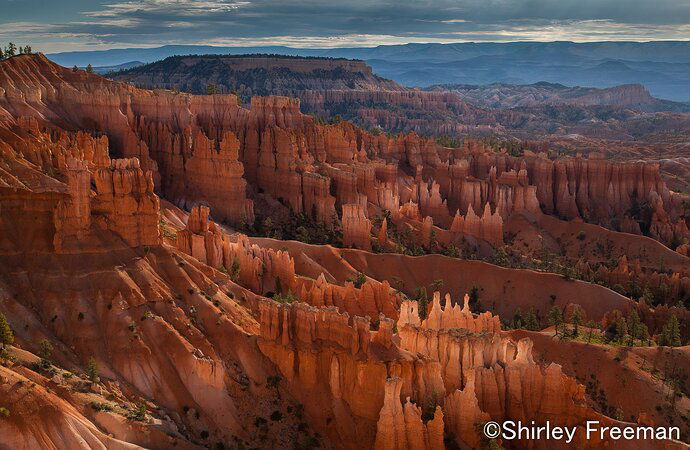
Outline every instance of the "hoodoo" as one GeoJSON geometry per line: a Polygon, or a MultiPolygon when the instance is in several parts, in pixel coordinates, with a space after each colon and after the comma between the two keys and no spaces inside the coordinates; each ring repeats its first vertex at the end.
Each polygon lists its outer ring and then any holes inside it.
{"type": "MultiPolygon", "coordinates": [[[[41,54],[23,54],[0,61],[0,448],[296,448],[422,450],[461,448],[688,448],[688,363],[690,275],[686,197],[668,188],[657,162],[610,162],[599,155],[558,157],[542,152],[515,153],[474,139],[448,143],[411,132],[395,136],[342,121],[327,122],[300,112],[300,99],[281,96],[253,96],[249,102],[229,93],[190,94],[172,90],[149,90],[54,64],[41,54]],[[520,421],[574,429],[573,441],[485,435],[483,426],[488,422],[520,421]],[[591,420],[609,428],[678,427],[682,438],[648,440],[586,435],[591,420]]],[[[412,104],[431,111],[463,107],[447,95],[406,89],[367,95],[385,104],[412,104]]],[[[327,82],[288,57],[291,72],[305,75],[300,89],[313,109],[361,98],[359,92],[317,94],[327,82]]],[[[362,83],[386,84],[361,63],[318,59],[322,71],[367,71],[362,83]]],[[[251,71],[257,60],[226,58],[233,71],[251,71]]],[[[258,58],[269,73],[280,67],[274,58],[258,58]]],[[[170,83],[192,81],[177,73],[170,83]]],[[[173,61],[198,64],[196,56],[173,61]]],[[[224,58],[208,57],[209,64],[220,64],[224,58]]],[[[264,93],[246,84],[244,92],[264,93]]],[[[157,73],[153,83],[168,83],[157,73]]]]}

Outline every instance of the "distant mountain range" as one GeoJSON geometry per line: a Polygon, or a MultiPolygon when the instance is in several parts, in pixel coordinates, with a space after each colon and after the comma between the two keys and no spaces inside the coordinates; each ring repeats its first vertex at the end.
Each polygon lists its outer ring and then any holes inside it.
{"type": "Polygon", "coordinates": [[[611,106],[632,109],[643,112],[690,112],[690,104],[658,99],[654,97],[640,84],[629,84],[606,88],[569,87],[559,84],[543,82],[526,85],[517,85],[498,83],[486,85],[441,84],[428,87],[423,90],[438,92],[453,92],[469,103],[480,107],[495,109],[531,108],[545,106],[571,105],[584,107],[591,106],[611,106]]]}
{"type": "Polygon", "coordinates": [[[607,42],[591,43],[549,42],[427,44],[394,45],[363,48],[306,49],[276,46],[264,47],[168,46],[153,48],[112,49],[103,51],[69,52],[47,55],[53,61],[68,67],[75,65],[112,66],[137,62],[150,63],[170,56],[194,54],[231,54],[265,53],[285,55],[341,57],[364,60],[371,66],[376,74],[410,87],[425,87],[436,84],[468,84],[479,85],[496,83],[529,84],[543,81],[571,86],[584,86],[604,88],[625,84],[642,84],[655,97],[677,101],[690,101],[690,42],[678,41],[659,41],[655,42],[607,42]]]}
{"type": "Polygon", "coordinates": [[[131,61],[126,63],[116,65],[108,66],[99,66],[93,67],[96,73],[102,74],[124,70],[130,69],[131,68],[140,66],[146,64],[140,61],[131,61]]]}

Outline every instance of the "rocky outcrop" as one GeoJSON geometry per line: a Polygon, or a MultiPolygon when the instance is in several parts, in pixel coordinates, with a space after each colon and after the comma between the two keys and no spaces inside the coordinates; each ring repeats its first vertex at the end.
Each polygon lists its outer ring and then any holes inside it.
{"type": "MultiPolygon", "coordinates": [[[[584,400],[584,388],[563,374],[559,366],[539,367],[531,357],[531,340],[524,339],[516,343],[499,335],[497,319],[474,317],[465,310],[441,309],[437,295],[430,317],[421,323],[416,315],[416,302],[404,302],[398,324],[400,348],[395,343],[392,322],[382,318],[378,331],[370,331],[368,320],[339,313],[336,309],[318,309],[301,304],[279,305],[273,302],[261,302],[261,350],[270,360],[275,362],[310,416],[334,417],[338,427],[328,426],[328,420],[321,422],[324,432],[347,447],[354,436],[359,446],[380,448],[439,448],[441,426],[446,434],[452,433],[460,446],[477,447],[481,441],[476,425],[487,420],[531,420],[578,427],[577,438],[579,445],[595,448],[603,443],[585,441],[583,424],[587,420],[598,420],[609,425],[616,422],[591,410],[584,400]],[[427,422],[421,419],[421,404],[432,407],[433,419],[427,422]],[[477,327],[479,333],[460,328],[441,328],[447,323],[452,327],[459,323],[477,327]],[[342,411],[350,411],[346,425],[340,422],[342,411]],[[359,376],[355,377],[350,373],[356,366],[359,376]],[[366,391],[366,402],[360,397],[366,391]],[[353,365],[355,354],[359,362],[353,365]]],[[[543,443],[543,449],[555,443],[543,443]]]]}
{"type": "Polygon", "coordinates": [[[82,160],[71,159],[66,165],[66,172],[68,191],[68,197],[58,203],[54,213],[55,234],[53,240],[56,251],[63,251],[63,243],[67,240],[75,240],[84,239],[89,230],[91,223],[90,175],[87,163],[82,160]]]}
{"type": "MultiPolygon", "coordinates": [[[[438,313],[418,325],[410,316],[416,308],[415,301],[407,305],[409,312],[398,321],[402,347],[440,363],[440,371],[447,394],[444,403],[444,421],[454,433],[458,444],[476,448],[480,442],[480,437],[476,430],[476,425],[489,419],[501,422],[507,420],[533,420],[537,423],[549,422],[570,426],[577,426],[576,439],[580,446],[596,448],[604,444],[600,440],[586,441],[584,423],[588,420],[598,420],[603,423],[612,424],[613,420],[593,411],[586,405],[583,386],[565,375],[559,366],[552,364],[545,368],[535,364],[531,354],[532,342],[528,339],[523,339],[516,343],[494,334],[473,334],[464,329],[440,328],[439,323],[448,312],[438,313]]],[[[557,442],[535,444],[547,448],[565,445],[557,442]]],[[[527,440],[517,440],[523,445],[527,445],[527,440]]],[[[434,302],[434,309],[438,304],[438,295],[434,302]]]]}
{"type": "MultiPolygon", "coordinates": [[[[436,294],[425,318],[420,320],[417,306],[389,285],[406,292],[442,277],[454,284],[453,273],[473,282],[495,273],[519,274],[500,285],[484,283],[486,299],[506,296],[506,283],[530,279],[523,291],[530,293],[542,282],[576,297],[587,289],[625,306],[622,297],[599,286],[565,281],[555,275],[520,272],[434,255],[413,257],[246,237],[209,218],[231,222],[250,220],[253,206],[282,205],[331,226],[340,220],[349,245],[371,246],[371,221],[414,232],[410,238],[431,248],[453,242],[453,223],[443,211],[460,210],[455,234],[499,244],[503,234],[499,226],[516,214],[529,221],[541,212],[533,209],[539,190],[556,192],[580,213],[588,198],[590,209],[617,217],[617,208],[600,208],[601,197],[583,191],[599,184],[554,168],[558,164],[533,155],[520,159],[473,142],[453,150],[413,134],[395,137],[369,133],[346,123],[323,125],[299,112],[299,102],[283,97],[257,98],[249,111],[239,106],[234,96],[204,96],[144,91],[52,65],[39,56],[18,56],[0,63],[0,306],[16,336],[18,360],[0,368],[0,401],[11,401],[10,417],[0,418],[0,433],[11,432],[13,445],[169,448],[204,446],[288,447],[302,441],[301,429],[318,432],[326,448],[442,448],[445,438],[472,449],[483,445],[478,424],[486,420],[520,419],[581,427],[586,419],[619,424],[588,407],[583,388],[557,366],[536,364],[529,339],[511,340],[492,313],[471,314],[467,296],[462,307],[436,294]],[[32,354],[44,338],[55,344],[50,371],[32,354]],[[80,376],[91,356],[98,360],[100,383],[80,376]],[[189,214],[166,202],[164,215],[157,193],[190,210],[189,214]],[[146,420],[125,420],[121,414],[136,414],[146,420]],[[273,423],[265,428],[258,418],[270,416],[273,423]],[[110,415],[101,402],[118,411],[110,415]],[[565,191],[555,180],[568,181],[565,191]]],[[[661,238],[681,223],[674,215],[675,196],[665,195],[652,170],[649,196],[652,228],[661,238]]],[[[638,267],[623,261],[609,276],[623,280],[638,267]]],[[[578,434],[577,447],[614,445],[609,442],[585,442],[578,434]]],[[[558,444],[519,442],[514,445],[550,449],[558,444]]],[[[390,245],[386,230],[378,243],[390,245]]]]}
{"type": "Polygon", "coordinates": [[[419,183],[412,191],[411,201],[419,204],[420,213],[424,216],[429,216],[433,218],[435,223],[446,228],[450,226],[452,220],[448,210],[447,201],[442,198],[440,192],[440,185],[433,181],[429,187],[426,183],[419,183]]]}
{"type": "Polygon", "coordinates": [[[342,206],[343,242],[344,246],[353,246],[362,249],[371,250],[371,221],[367,218],[365,210],[361,205],[353,204],[346,204],[342,206]]]}
{"type": "Polygon", "coordinates": [[[301,278],[297,280],[298,287],[295,288],[300,300],[313,306],[320,307],[335,307],[353,316],[368,317],[376,322],[381,315],[397,321],[401,300],[400,295],[392,290],[388,281],[380,282],[373,280],[368,280],[358,289],[352,283],[348,283],[344,286],[328,283],[322,273],[316,280],[301,278]]]}
{"type": "MultiPolygon", "coordinates": [[[[238,161],[239,149],[240,144],[233,132],[225,131],[219,141],[210,139],[199,129],[194,130],[192,145],[194,152],[189,159],[185,161],[185,174],[190,181],[183,189],[183,198],[196,199],[202,199],[212,205],[216,205],[216,214],[230,222],[236,224],[243,223],[252,224],[254,220],[253,202],[246,199],[246,192],[247,184],[243,176],[244,171],[243,164],[238,161]]],[[[182,206],[190,207],[187,200],[182,206]]]]}
{"type": "Polygon", "coordinates": [[[476,333],[488,332],[493,333],[499,333],[501,328],[498,316],[494,316],[489,312],[482,313],[476,316],[469,309],[469,294],[464,296],[462,308],[458,303],[453,305],[449,293],[445,297],[445,308],[441,307],[439,292],[434,292],[431,307],[426,319],[420,321],[418,314],[418,305],[416,301],[404,301],[400,308],[400,318],[397,325],[399,329],[403,329],[406,325],[419,326],[435,330],[460,328],[476,333]]]}
{"type": "Polygon", "coordinates": [[[192,208],[189,216],[186,229],[182,230],[177,233],[176,245],[178,249],[204,263],[216,268],[220,268],[224,265],[223,250],[223,245],[224,237],[221,231],[217,227],[215,223],[210,221],[208,216],[210,212],[209,208],[204,206],[199,206],[192,208]]]}
{"type": "MultiPolygon", "coordinates": [[[[462,148],[448,149],[412,133],[394,137],[369,133],[348,123],[322,125],[299,111],[300,101],[283,97],[254,97],[249,110],[242,108],[234,95],[193,96],[167,91],[144,91],[82,72],[73,72],[52,64],[40,55],[27,55],[4,61],[0,73],[2,121],[16,127],[18,120],[35,130],[52,123],[96,130],[107,135],[111,153],[139,159],[143,172],[151,171],[156,189],[173,203],[190,209],[197,202],[206,202],[220,219],[235,225],[252,223],[256,212],[246,192],[264,193],[281,200],[295,212],[332,226],[337,211],[344,205],[374,203],[394,213],[402,202],[415,201],[421,207],[421,217],[432,217],[437,227],[452,227],[452,212],[459,210],[461,215],[485,210],[487,205],[505,221],[513,214],[551,214],[568,219],[579,218],[614,229],[640,230],[667,244],[684,240],[690,233],[682,217],[679,197],[671,193],[660,178],[658,165],[642,163],[612,163],[590,155],[589,159],[565,158],[552,161],[529,152],[518,158],[470,140],[462,148]],[[400,167],[414,173],[415,190],[400,167]],[[30,80],[34,72],[41,74],[33,83],[17,83],[15,79],[30,80]]],[[[85,148],[82,156],[103,168],[103,142],[82,136],[73,140],[85,148]]],[[[478,236],[500,244],[497,219],[491,218],[493,230],[478,236]]],[[[56,134],[51,140],[63,149],[73,145],[56,134]]],[[[434,101],[422,105],[433,110],[434,101]]]]}
{"type": "Polygon", "coordinates": [[[233,280],[259,294],[263,294],[269,291],[276,293],[299,293],[296,276],[294,260],[284,251],[263,248],[250,244],[245,235],[228,236],[219,226],[209,218],[210,208],[203,206],[198,206],[193,208],[189,215],[186,228],[177,233],[176,245],[178,249],[203,263],[229,274],[233,280]]]}
{"type": "Polygon", "coordinates": [[[471,204],[465,217],[461,216],[459,211],[457,211],[450,227],[450,232],[457,236],[467,235],[482,239],[496,246],[501,246],[503,243],[503,220],[500,215],[496,212],[492,214],[490,204],[486,203],[481,217],[476,215],[471,204]]]}
{"type": "Polygon", "coordinates": [[[76,408],[49,389],[37,384],[29,378],[0,365],[0,394],[2,394],[2,403],[9,415],[0,422],[0,432],[3,437],[2,444],[4,448],[20,449],[43,448],[111,448],[134,449],[139,447],[104,433],[82,413],[76,408]]]}
{"type": "Polygon", "coordinates": [[[444,432],[443,413],[440,406],[435,407],[433,419],[425,424],[422,420],[422,413],[420,408],[410,401],[409,396],[403,406],[400,401],[402,382],[399,378],[388,378],[385,387],[384,403],[379,415],[376,438],[373,448],[384,450],[403,450],[407,449],[420,450],[432,450],[445,448],[443,436],[444,432]]]}
{"type": "Polygon", "coordinates": [[[112,160],[110,168],[98,169],[93,176],[96,188],[96,195],[93,201],[92,213],[98,216],[95,220],[97,226],[115,232],[130,246],[156,245],[160,242],[159,223],[160,200],[153,192],[154,186],[151,172],[144,173],[140,167],[137,159],[112,160]]]}
{"type": "Polygon", "coordinates": [[[317,99],[330,91],[408,90],[396,83],[373,75],[371,68],[362,61],[339,58],[309,58],[273,55],[209,55],[205,56],[173,56],[160,61],[133,68],[114,75],[114,79],[157,88],[176,89],[196,94],[208,94],[208,83],[213,83],[215,89],[220,93],[236,92],[242,97],[281,95],[306,99],[310,104],[319,101],[323,103],[325,99],[317,99]],[[203,76],[199,71],[203,66],[203,76]]]}

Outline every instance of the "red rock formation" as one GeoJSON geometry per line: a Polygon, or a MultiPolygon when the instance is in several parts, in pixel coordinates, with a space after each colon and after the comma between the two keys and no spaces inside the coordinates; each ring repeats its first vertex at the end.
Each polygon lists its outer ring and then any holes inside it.
{"type": "Polygon", "coordinates": [[[353,204],[346,204],[342,206],[343,242],[344,246],[353,246],[367,250],[371,250],[371,221],[366,217],[366,213],[364,209],[361,205],[353,204]]]}
{"type": "Polygon", "coordinates": [[[410,201],[401,205],[398,212],[398,215],[404,217],[414,220],[421,221],[421,216],[419,210],[418,204],[414,203],[410,200],[410,201]]]}
{"type": "MultiPolygon", "coordinates": [[[[136,447],[125,441],[106,434],[87,418],[87,414],[81,412],[49,388],[39,385],[29,377],[0,366],[0,394],[2,394],[2,404],[12,409],[6,409],[11,415],[0,422],[0,431],[3,447],[15,449],[48,448],[123,448],[136,447]]],[[[172,443],[158,441],[158,446],[172,443]]]]}
{"type": "MultiPolygon", "coordinates": [[[[0,85],[6,85],[0,105],[5,123],[15,123],[14,117],[23,117],[22,123],[37,129],[47,121],[66,123],[79,129],[86,123],[108,135],[112,149],[128,157],[138,156],[144,171],[150,170],[161,193],[178,205],[190,207],[197,201],[207,202],[220,218],[235,224],[252,221],[252,210],[242,179],[243,165],[248,183],[286,202],[294,211],[329,224],[333,219],[330,191],[335,192],[335,205],[363,204],[365,197],[394,212],[395,192],[377,190],[376,181],[397,182],[397,166],[401,164],[415,168],[432,185],[428,195],[418,192],[422,216],[431,216],[439,226],[448,227],[451,221],[442,205],[446,203],[450,211],[479,211],[487,204],[505,220],[513,213],[539,213],[538,204],[548,213],[568,218],[581,217],[595,223],[632,230],[630,220],[624,220],[635,205],[650,204],[654,212],[648,227],[652,236],[668,244],[688,237],[690,232],[680,216],[678,202],[660,179],[658,166],[640,163],[630,164],[611,163],[592,157],[563,159],[554,162],[528,152],[524,158],[512,157],[469,141],[463,149],[445,149],[412,133],[392,138],[382,135],[373,136],[346,123],[323,127],[299,112],[299,101],[283,97],[255,98],[249,111],[240,107],[234,95],[197,97],[161,91],[152,93],[55,66],[41,56],[23,56],[6,61],[0,75],[0,85]],[[50,77],[38,76],[34,85],[15,83],[12,79],[29,79],[32,72],[52,73],[50,77]],[[315,173],[316,164],[324,164],[330,180],[318,180],[308,173],[315,173]],[[235,160],[235,152],[239,153],[241,163],[235,160]],[[51,95],[38,95],[40,89],[51,95]]],[[[498,234],[491,231],[492,241],[498,234]]]]}
{"type": "MultiPolygon", "coordinates": [[[[475,446],[481,441],[475,425],[489,419],[496,420],[517,419],[543,421],[578,427],[577,441],[585,446],[583,424],[588,419],[610,424],[615,422],[589,409],[584,402],[584,388],[563,374],[559,366],[551,365],[545,369],[538,366],[531,357],[531,342],[526,338],[516,344],[492,332],[476,334],[460,329],[435,329],[447,316],[454,319],[452,310],[436,313],[422,324],[414,319],[416,302],[404,303],[398,326],[402,347],[411,350],[407,354],[392,341],[392,321],[381,320],[379,331],[370,332],[368,321],[343,315],[332,309],[317,309],[302,305],[281,305],[271,302],[260,303],[262,340],[258,344],[266,356],[280,367],[280,371],[311,416],[343,418],[340,411],[350,410],[350,419],[336,427],[322,427],[328,435],[339,439],[346,448],[355,442],[366,447],[373,445],[377,448],[438,448],[440,424],[454,433],[459,445],[475,446]],[[442,399],[443,413],[437,408],[434,420],[425,424],[420,420],[419,407],[409,402],[423,403],[430,395],[442,399]],[[358,377],[352,377],[354,355],[359,355],[358,377]],[[387,369],[377,365],[378,355],[385,355],[387,369]],[[404,408],[400,401],[409,398],[404,408]],[[363,402],[361,396],[365,391],[367,400],[363,402]]],[[[465,319],[465,323],[481,323],[483,327],[497,325],[497,320],[465,319]]],[[[437,295],[432,310],[441,310],[437,295]]],[[[586,445],[594,447],[603,443],[594,441],[586,445]]]]}
{"type": "Polygon", "coordinates": [[[93,175],[96,187],[96,195],[93,201],[92,213],[99,216],[94,220],[98,226],[115,232],[130,246],[156,245],[160,242],[159,225],[159,215],[160,204],[159,199],[153,192],[153,182],[151,172],[144,173],[139,166],[139,161],[135,159],[124,159],[122,160],[113,160],[109,168],[98,169],[93,175]]]}
{"type": "Polygon", "coordinates": [[[388,240],[387,229],[387,220],[388,219],[384,218],[381,225],[377,238],[379,245],[383,247],[387,244],[388,240]]]}
{"type": "Polygon", "coordinates": [[[458,210],[450,227],[450,232],[457,236],[468,235],[485,240],[495,246],[499,246],[503,245],[503,221],[500,215],[496,212],[492,215],[490,205],[486,203],[484,209],[483,215],[480,217],[475,214],[471,204],[465,217],[461,216],[458,210]]]}
{"type": "Polygon", "coordinates": [[[67,164],[66,170],[69,195],[67,199],[59,202],[54,212],[55,235],[53,240],[56,251],[63,251],[63,244],[65,240],[77,240],[84,239],[91,225],[90,188],[90,174],[85,161],[71,159],[67,164]]]}
{"type": "Polygon", "coordinates": [[[688,243],[680,245],[676,248],[676,252],[684,256],[690,256],[690,244],[686,244],[688,243]]]}
{"type": "MultiPolygon", "coordinates": [[[[299,113],[299,103],[285,98],[256,99],[249,111],[238,106],[235,96],[193,96],[139,90],[54,66],[41,56],[19,56],[0,64],[0,305],[17,337],[19,362],[0,368],[0,402],[10,400],[13,414],[0,420],[0,434],[12,433],[11,445],[98,446],[192,447],[193,442],[262,445],[248,425],[283,404],[304,404],[304,422],[337,448],[441,448],[452,433],[457,445],[475,448],[482,444],[477,424],[487,420],[518,419],[579,427],[577,448],[613,446],[613,442],[583,441],[581,429],[586,419],[622,425],[587,406],[584,388],[555,365],[541,366],[532,357],[530,339],[514,341],[501,331],[497,316],[470,313],[467,296],[462,308],[447,297],[443,308],[437,293],[425,320],[419,320],[416,302],[404,301],[385,279],[401,274],[399,290],[424,286],[440,272],[450,283],[458,272],[472,281],[484,273],[510,272],[481,262],[463,262],[433,255],[419,258],[260,239],[254,244],[209,219],[210,210],[231,221],[250,217],[251,203],[246,199],[245,178],[251,192],[281,199],[294,210],[321,221],[333,220],[336,204],[342,205],[344,241],[366,248],[371,244],[371,223],[366,214],[388,204],[394,224],[417,232],[426,246],[452,241],[449,231],[432,225],[449,205],[459,211],[450,229],[500,245],[504,218],[535,219],[534,198],[552,200],[551,213],[588,215],[598,222],[619,218],[631,198],[646,198],[654,215],[650,226],[660,240],[683,234],[675,198],[658,182],[654,168],[574,160],[558,163],[530,155],[518,159],[471,142],[463,149],[444,149],[413,134],[393,138],[371,135],[348,124],[324,126],[299,113]],[[95,383],[88,398],[52,379],[30,353],[44,337],[55,343],[54,365],[80,373],[91,355],[97,358],[103,383],[95,383]],[[87,401],[134,405],[144,400],[153,423],[134,424],[88,405],[87,401]],[[183,211],[162,217],[156,190],[191,210],[185,226],[183,211]],[[160,239],[160,221],[176,230],[175,248],[160,239]],[[357,289],[347,278],[360,271],[372,276],[357,289]],[[108,139],[66,131],[61,128],[104,132],[108,139]],[[474,271],[447,271],[463,263],[474,271]],[[34,380],[38,388],[27,392],[25,380],[34,380]],[[282,304],[261,297],[273,291],[282,304]],[[127,158],[110,160],[106,150],[127,158]]],[[[574,298],[588,291],[628,306],[627,300],[599,286],[565,281],[553,275],[514,271],[518,280],[562,289],[574,298]]],[[[684,274],[647,273],[626,258],[604,276],[623,281],[633,276],[684,291],[684,274]]],[[[295,443],[296,420],[287,414],[271,427],[272,446],[284,447],[295,443]]],[[[672,308],[659,307],[639,313],[646,323],[677,312],[672,308]]],[[[513,445],[553,448],[555,443],[517,441],[513,445]]],[[[501,287],[484,285],[498,299],[501,287]]]]}
{"type": "Polygon", "coordinates": [[[336,198],[330,195],[330,179],[319,174],[311,173],[305,173],[302,177],[303,192],[304,198],[304,210],[308,216],[319,222],[331,224],[337,220],[337,216],[335,206],[336,198]]]}
{"type": "Polygon", "coordinates": [[[223,236],[214,223],[209,221],[208,216],[210,211],[208,207],[192,207],[189,217],[186,229],[178,232],[176,242],[177,248],[204,263],[216,268],[220,268],[223,264],[223,236]]]}
{"type": "MultiPolygon", "coordinates": [[[[252,201],[246,199],[246,181],[242,178],[244,170],[242,163],[238,161],[239,142],[234,134],[228,131],[224,132],[220,141],[211,140],[198,128],[194,133],[192,146],[195,152],[185,163],[185,173],[189,179],[196,182],[184,187],[184,197],[192,199],[202,199],[210,204],[215,205],[214,209],[218,215],[232,223],[244,223],[251,224],[255,221],[252,201]]],[[[186,202],[184,206],[191,207],[186,202]]]]}
{"type": "Polygon", "coordinates": [[[435,330],[459,328],[464,329],[477,333],[485,332],[496,333],[501,332],[500,322],[497,316],[493,316],[490,312],[481,313],[476,317],[472,314],[469,308],[469,295],[465,294],[463,308],[458,304],[452,305],[450,295],[446,293],[445,300],[446,307],[442,308],[440,302],[440,292],[434,292],[431,308],[426,319],[420,323],[417,314],[418,306],[416,301],[406,301],[402,303],[401,308],[400,318],[398,322],[398,326],[401,330],[406,325],[413,325],[435,330]]]}
{"type": "Polygon", "coordinates": [[[444,429],[442,409],[437,405],[434,414],[434,418],[426,424],[423,423],[421,409],[410,402],[409,396],[403,407],[400,401],[402,383],[399,378],[390,378],[386,380],[385,388],[384,403],[379,415],[376,438],[373,448],[384,450],[433,450],[445,448],[443,437],[444,429]]]}
{"type": "Polygon", "coordinates": [[[426,184],[419,183],[413,191],[412,201],[419,204],[420,212],[423,216],[429,216],[433,218],[435,223],[447,228],[450,224],[451,220],[446,201],[442,199],[440,192],[440,184],[433,182],[429,188],[426,184]]]}
{"type": "Polygon", "coordinates": [[[322,273],[315,281],[302,278],[298,279],[296,290],[300,300],[313,306],[320,307],[328,307],[335,306],[349,314],[378,320],[381,314],[396,321],[401,301],[400,295],[394,292],[386,280],[382,283],[372,280],[368,280],[359,288],[355,288],[352,283],[347,283],[345,287],[328,283],[322,273]]]}
{"type": "Polygon", "coordinates": [[[397,214],[400,203],[400,198],[397,192],[397,183],[392,184],[390,183],[381,183],[376,185],[375,189],[376,195],[369,201],[371,201],[382,209],[397,214]]]}

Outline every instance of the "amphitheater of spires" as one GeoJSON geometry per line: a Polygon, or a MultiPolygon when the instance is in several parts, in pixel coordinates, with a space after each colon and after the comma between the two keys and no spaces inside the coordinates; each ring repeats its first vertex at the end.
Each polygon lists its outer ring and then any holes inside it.
{"type": "MultiPolygon", "coordinates": [[[[446,243],[466,234],[498,246],[503,242],[503,223],[514,213],[549,214],[569,220],[578,218],[616,230],[641,234],[640,224],[649,230],[649,235],[668,245],[690,237],[678,196],[666,188],[655,163],[612,163],[596,157],[549,160],[544,155],[527,152],[523,158],[491,151],[478,142],[468,141],[463,148],[446,148],[412,134],[395,137],[370,134],[347,123],[323,126],[299,112],[299,100],[279,97],[255,97],[249,110],[240,107],[235,96],[194,96],[166,91],[144,91],[82,72],[72,72],[50,63],[40,54],[5,61],[0,79],[5,91],[0,118],[10,130],[30,124],[31,135],[7,137],[13,148],[34,164],[53,164],[32,150],[37,142],[51,150],[58,165],[68,139],[58,127],[88,129],[108,137],[99,137],[98,158],[103,158],[105,149],[128,158],[138,157],[143,173],[151,171],[155,191],[182,208],[189,208],[202,201],[209,205],[217,218],[234,225],[254,222],[255,213],[252,198],[257,192],[271,195],[297,213],[327,224],[342,222],[345,244],[369,248],[368,223],[379,210],[391,211],[391,220],[404,216],[408,225],[423,237],[425,228],[440,228],[446,243]],[[645,224],[629,215],[630,209],[645,204],[652,210],[645,224]],[[41,74],[35,84],[20,82],[34,73],[41,74]]],[[[84,152],[88,164],[97,164],[91,153],[84,152]]],[[[87,136],[76,137],[82,143],[87,136]]]]}
{"type": "MultiPolygon", "coordinates": [[[[305,422],[334,448],[418,449],[479,448],[486,443],[479,426],[489,420],[530,420],[577,427],[576,448],[640,448],[635,441],[586,440],[583,426],[588,419],[619,426],[643,426],[645,415],[628,420],[608,417],[588,403],[584,387],[558,364],[535,362],[531,338],[514,339],[491,312],[472,314],[466,294],[461,305],[435,291],[426,317],[420,317],[418,303],[390,284],[384,263],[376,268],[383,276],[343,281],[370,252],[351,251],[352,259],[346,262],[340,250],[325,246],[311,253],[307,244],[275,243],[234,232],[242,224],[253,223],[268,197],[318,223],[342,226],[343,244],[365,250],[389,244],[388,228],[407,226],[424,245],[448,245],[468,237],[498,248],[504,241],[504,225],[514,215],[577,219],[640,235],[640,224],[665,245],[690,236],[678,196],[666,188],[655,163],[615,164],[596,157],[551,160],[541,153],[514,157],[469,140],[462,148],[446,148],[414,134],[394,137],[374,135],[347,123],[321,125],[299,112],[299,100],[278,97],[254,98],[247,110],[231,95],[194,96],[166,91],[147,91],[55,65],[39,54],[15,57],[0,64],[0,301],[22,347],[33,350],[43,336],[57,340],[55,361],[71,368],[97,357],[104,383],[91,385],[99,403],[115,399],[122,405],[159,405],[156,420],[140,424],[65,396],[67,377],[45,377],[20,364],[0,367],[0,401],[12,409],[9,420],[0,419],[0,432],[13,448],[31,448],[40,443],[57,448],[193,447],[215,443],[262,442],[251,426],[286,396],[303,410],[305,422]],[[642,202],[650,208],[649,222],[641,224],[627,212],[642,202]],[[374,217],[385,216],[374,231],[374,217]],[[175,239],[165,234],[172,225],[175,239]]],[[[507,445],[512,448],[569,448],[562,442],[520,440],[507,445]]],[[[616,270],[595,275],[623,279],[636,270],[623,258],[616,270]]],[[[678,440],[662,439],[649,448],[688,448],[678,440]]],[[[690,290],[687,279],[670,275],[667,280],[676,289],[690,290]]],[[[285,445],[286,433],[275,432],[275,445],[285,445]]]]}

